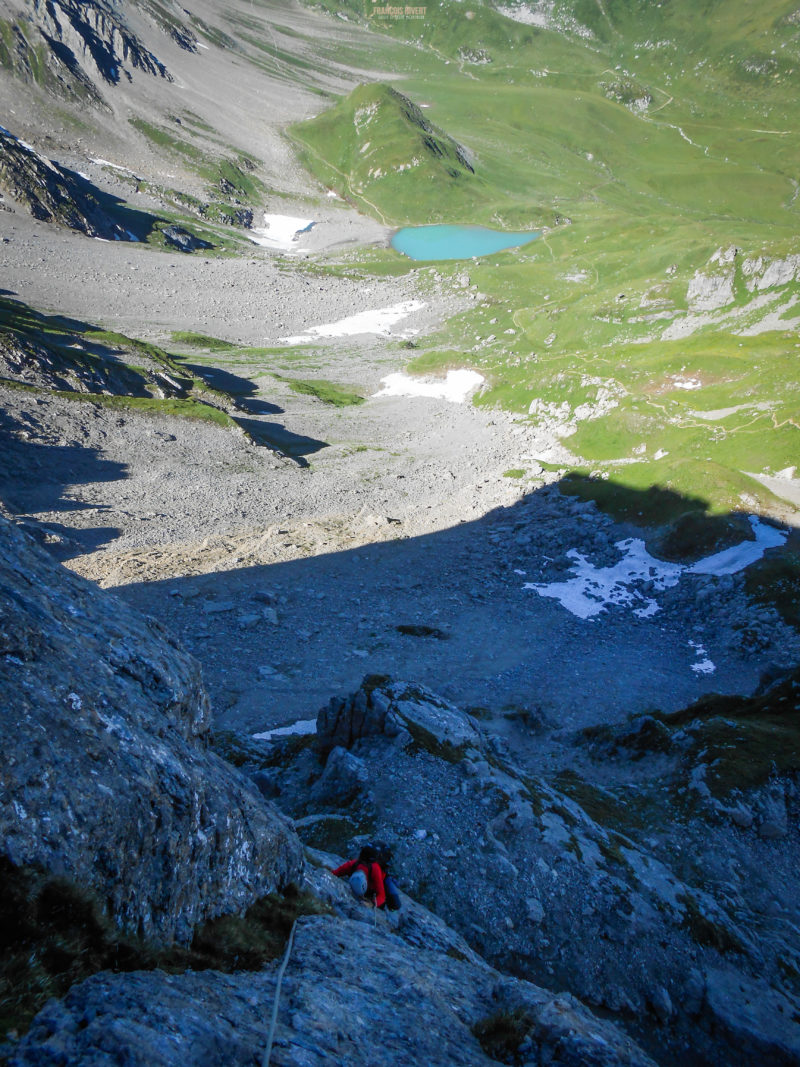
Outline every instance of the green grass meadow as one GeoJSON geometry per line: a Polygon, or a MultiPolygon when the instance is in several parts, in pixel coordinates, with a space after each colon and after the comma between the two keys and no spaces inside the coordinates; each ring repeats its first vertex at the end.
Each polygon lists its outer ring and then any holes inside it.
{"type": "Polygon", "coordinates": [[[424,19],[376,18],[369,3],[325,1],[322,6],[398,40],[397,79],[358,87],[320,115],[289,130],[304,162],[321,180],[363,211],[391,224],[474,223],[505,229],[543,229],[543,236],[526,247],[483,258],[430,265],[446,277],[466,271],[484,298],[423,342],[409,368],[420,373],[471,365],[488,379],[478,403],[505,407],[535,421],[565,402],[570,412],[563,442],[575,458],[574,468],[637,490],[658,486],[705,500],[710,510],[770,509],[777,501],[751,474],[775,474],[800,459],[798,337],[800,282],[760,292],[746,272],[759,257],[765,262],[800,252],[800,110],[796,90],[800,61],[800,17],[785,0],[653,4],[638,0],[559,0],[549,30],[503,17],[489,2],[427,4],[424,19]],[[709,262],[718,249],[733,249],[732,299],[709,314],[690,306],[687,291],[696,272],[723,275],[729,267],[709,262]],[[686,329],[668,329],[691,313],[695,316],[686,329]]]}

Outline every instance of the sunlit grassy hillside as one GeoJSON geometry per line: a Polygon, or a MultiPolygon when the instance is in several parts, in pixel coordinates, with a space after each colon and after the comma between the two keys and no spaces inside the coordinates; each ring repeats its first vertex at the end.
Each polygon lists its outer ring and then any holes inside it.
{"type": "MultiPolygon", "coordinates": [[[[326,7],[416,44],[419,62],[410,69],[407,49],[397,88],[420,106],[440,137],[462,144],[475,174],[401,166],[410,153],[397,134],[397,116],[381,104],[367,129],[357,130],[362,87],[325,115],[295,129],[310,166],[362,209],[396,223],[476,222],[510,229],[545,227],[545,237],[525,248],[466,263],[471,281],[486,298],[450,322],[411,366],[421,371],[466,363],[484,372],[489,384],[479,401],[509,407],[559,435],[563,448],[537,457],[633,488],[661,485],[707,500],[712,510],[776,507],[776,500],[761,480],[798,464],[800,277],[800,146],[799,139],[800,11],[785,0],[651,3],[644,0],[559,0],[554,5],[429,3],[424,20],[369,18],[373,5],[327,1],[326,7]]],[[[436,266],[444,274],[464,271],[463,262],[436,266]]]]}

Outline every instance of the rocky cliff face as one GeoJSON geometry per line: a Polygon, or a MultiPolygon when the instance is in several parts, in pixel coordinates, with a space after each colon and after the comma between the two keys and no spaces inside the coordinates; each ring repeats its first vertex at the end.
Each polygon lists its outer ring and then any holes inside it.
{"type": "MultiPolygon", "coordinates": [[[[242,911],[253,900],[292,882],[334,914],[300,919],[280,1005],[274,1064],[396,1062],[422,1065],[514,1063],[648,1067],[653,1063],[632,1041],[571,998],[498,973],[441,920],[408,899],[400,916],[368,912],[328,870],[335,857],[313,852],[307,865],[296,833],[243,775],[207,751],[210,711],[197,663],[182,651],[162,628],[58,565],[14,525],[0,518],[0,655],[4,668],[0,691],[6,712],[2,721],[0,838],[5,864],[60,875],[93,891],[120,926],[158,942],[187,941],[198,922],[223,913],[242,911]]],[[[21,1042],[0,1047],[0,1059],[15,1065],[70,1064],[249,1064],[263,1055],[277,985],[275,965],[258,972],[98,973],[43,1008],[21,1042]]],[[[478,741],[477,733],[444,703],[397,691],[391,708],[384,694],[381,727],[399,741],[435,742],[447,753],[478,741]]]]}
{"type": "Polygon", "coordinates": [[[149,74],[172,81],[172,77],[166,68],[137,38],[121,19],[119,12],[100,0],[32,0],[31,10],[32,20],[52,48],[68,51],[89,75],[111,84],[117,84],[123,75],[131,80],[131,71],[137,69],[149,74]]]}
{"type": "MultiPolygon", "coordinates": [[[[135,70],[169,82],[174,80],[167,68],[141,41],[125,20],[119,7],[99,0],[7,0],[0,8],[0,68],[28,85],[36,85],[63,100],[109,109],[103,89],[132,79],[135,70]]],[[[143,4],[144,12],[160,31],[169,34],[183,49],[196,51],[196,37],[183,21],[182,9],[170,10],[170,4],[143,4]]]]}
{"type": "Polygon", "coordinates": [[[204,740],[210,727],[210,710],[197,663],[184,653],[158,624],[135,615],[118,601],[62,568],[10,523],[0,519],[0,655],[3,664],[0,772],[4,793],[0,817],[1,852],[15,865],[32,865],[90,886],[123,928],[163,940],[187,941],[195,924],[221,913],[240,911],[258,897],[297,879],[303,862],[299,842],[282,817],[231,768],[207,750],[204,740]]]}
{"type": "Polygon", "coordinates": [[[7,195],[29,210],[34,218],[50,222],[56,222],[92,237],[128,241],[138,239],[129,232],[103,208],[97,189],[87,180],[49,160],[0,126],[0,195],[7,195]]]}
{"type": "MultiPolygon", "coordinates": [[[[308,747],[285,766],[261,771],[307,840],[336,841],[348,852],[375,833],[394,846],[398,875],[408,892],[431,907],[495,965],[556,988],[564,988],[615,1013],[634,1028],[659,1026],[663,1043],[677,1049],[689,1042],[697,1063],[713,1062],[723,1049],[749,1063],[792,1063],[800,1053],[800,1029],[794,1022],[800,1002],[784,964],[800,947],[779,916],[791,912],[789,857],[796,856],[791,830],[792,781],[776,779],[751,791],[748,803],[716,800],[705,783],[699,780],[702,807],[694,808],[692,777],[685,764],[695,735],[707,754],[715,737],[707,716],[687,732],[688,713],[681,713],[682,742],[676,737],[678,800],[673,808],[668,784],[659,785],[661,801],[645,804],[638,794],[628,806],[576,777],[564,776],[562,788],[520,769],[498,738],[486,735],[477,721],[420,686],[370,677],[352,698],[335,700],[318,715],[317,755],[308,747]],[[781,1003],[772,1023],[762,1006],[781,1003]],[[780,818],[774,814],[779,786],[780,818]],[[778,848],[765,846],[779,834],[778,848]],[[683,849],[696,860],[685,863],[683,849]]],[[[784,730],[795,711],[796,688],[790,680],[779,683],[766,712],[785,707],[784,730]]],[[[723,736],[715,764],[720,766],[727,740],[723,736]]],[[[661,744],[658,757],[663,773],[667,749],[661,744]]],[[[730,720],[735,699],[729,697],[724,712],[730,720]]],[[[641,779],[647,772],[642,765],[628,773],[641,779]]]]}
{"type": "MultiPolygon", "coordinates": [[[[408,903],[405,923],[398,928],[382,915],[375,917],[353,901],[340,882],[321,870],[310,877],[315,891],[334,902],[336,917],[300,919],[282,988],[271,1064],[298,1067],[316,1065],[404,1064],[413,1067],[486,1067],[499,1061],[529,1066],[544,1063],[565,1067],[652,1067],[653,1061],[611,1025],[596,1019],[571,996],[555,995],[523,981],[503,976],[480,960],[459,937],[424,910],[408,903]]],[[[72,990],[63,1002],[51,1002],[40,1014],[10,1061],[12,1067],[29,1067],[57,1062],[87,1066],[124,1062],[134,1067],[182,1067],[185,1063],[231,1067],[262,1062],[276,990],[276,968],[253,974],[190,973],[170,976],[159,973],[100,974],[72,990]]]]}

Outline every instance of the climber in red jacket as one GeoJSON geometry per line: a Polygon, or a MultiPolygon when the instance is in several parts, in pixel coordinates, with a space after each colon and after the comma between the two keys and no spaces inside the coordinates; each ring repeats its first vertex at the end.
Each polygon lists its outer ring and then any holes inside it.
{"type": "Polygon", "coordinates": [[[350,860],[333,870],[333,874],[340,877],[348,877],[351,891],[356,898],[379,908],[384,906],[386,899],[383,870],[378,862],[378,852],[372,845],[366,845],[361,850],[357,859],[350,860]]]}

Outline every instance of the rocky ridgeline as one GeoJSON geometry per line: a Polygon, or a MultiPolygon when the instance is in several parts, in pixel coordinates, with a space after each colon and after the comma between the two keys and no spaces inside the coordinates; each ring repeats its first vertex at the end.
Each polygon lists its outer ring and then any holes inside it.
{"type": "Polygon", "coordinates": [[[714,802],[695,814],[665,805],[637,819],[635,811],[615,811],[603,789],[585,788],[584,805],[542,779],[522,774],[499,739],[486,736],[471,717],[420,686],[372,677],[349,700],[335,699],[319,713],[317,744],[260,770],[255,780],[294,818],[302,836],[321,844],[329,840],[350,851],[375,833],[393,845],[400,880],[410,894],[433,909],[494,965],[555,988],[565,989],[615,1014],[636,1033],[660,1028],[656,1041],[681,1056],[691,1049],[694,1063],[717,1062],[720,1055],[738,1056],[738,1063],[796,1063],[800,1057],[799,1001],[790,976],[800,943],[786,919],[791,899],[780,887],[790,885],[797,850],[787,834],[785,805],[781,846],[775,848],[768,801],[780,784],[781,797],[793,795],[790,783],[775,783],[750,793],[751,804],[714,802]],[[671,831],[697,861],[686,864],[680,849],[658,848],[661,836],[671,831]],[[757,827],[745,828],[742,811],[762,810],[757,827]],[[728,861],[740,871],[739,885],[719,873],[728,861]]]}
{"type": "MultiPolygon", "coordinates": [[[[652,1067],[653,1062],[634,1042],[567,994],[554,993],[494,970],[446,923],[409,899],[399,916],[368,912],[328,870],[335,857],[309,851],[306,861],[298,835],[249,779],[207,750],[210,713],[198,666],[160,627],[58,565],[21,530],[3,518],[0,522],[0,656],[3,665],[2,778],[4,793],[0,821],[3,861],[15,868],[44,873],[91,890],[118,925],[158,943],[187,942],[199,921],[222,914],[241,913],[255,899],[291,884],[305,891],[327,915],[300,917],[278,1012],[273,1065],[390,1062],[426,1066],[506,1063],[652,1067]]],[[[12,1065],[129,1063],[140,1067],[251,1064],[263,1056],[276,989],[277,964],[257,972],[97,973],[42,1009],[25,1036],[0,1048],[0,1058],[12,1065]]],[[[381,721],[398,742],[436,737],[443,753],[453,754],[479,741],[470,723],[455,719],[445,703],[408,696],[411,710],[397,703],[381,721]]]]}
{"type": "Polygon", "coordinates": [[[50,222],[56,222],[93,237],[127,241],[135,238],[102,207],[97,189],[80,175],[59,166],[0,126],[0,192],[27,208],[34,218],[50,222]]]}
{"type": "Polygon", "coordinates": [[[118,10],[100,0],[31,0],[30,15],[45,42],[62,62],[68,57],[68,66],[80,66],[94,82],[99,78],[110,84],[117,84],[123,76],[131,81],[131,71],[136,69],[172,82],[172,76],[167,69],[138,39],[122,20],[118,10]]]}
{"type": "MultiPolygon", "coordinates": [[[[27,210],[36,219],[65,226],[93,238],[129,242],[142,242],[156,230],[166,246],[185,253],[212,248],[212,244],[175,223],[165,226],[165,220],[145,213],[132,211],[116,198],[102,192],[81,174],[70,170],[47,158],[0,126],[0,209],[12,211],[9,200],[27,210]]],[[[248,226],[252,220],[252,211],[244,209],[225,218],[229,223],[248,226]]]]}

